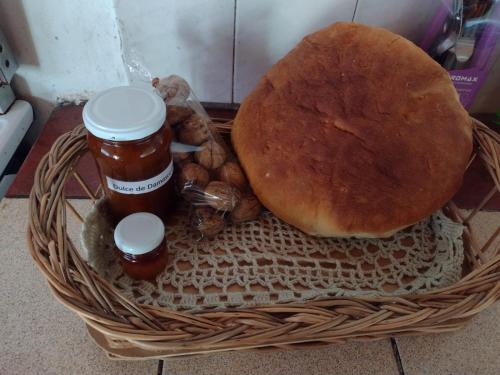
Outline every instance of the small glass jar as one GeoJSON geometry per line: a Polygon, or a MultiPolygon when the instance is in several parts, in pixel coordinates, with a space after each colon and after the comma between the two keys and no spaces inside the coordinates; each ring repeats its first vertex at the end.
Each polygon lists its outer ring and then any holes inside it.
{"type": "Polygon", "coordinates": [[[122,267],[125,273],[134,279],[141,280],[154,280],[156,276],[164,270],[168,260],[168,253],[166,248],[165,233],[164,225],[161,219],[155,215],[148,213],[143,212],[130,215],[121,220],[115,229],[114,234],[115,243],[122,267]]]}
{"type": "Polygon", "coordinates": [[[124,86],[103,91],[88,101],[83,110],[83,119],[88,132],[88,144],[97,164],[102,185],[109,202],[109,206],[116,223],[126,216],[135,212],[151,212],[165,220],[174,203],[174,190],[172,178],[173,168],[170,146],[173,137],[170,127],[166,121],[166,107],[162,99],[154,91],[131,86],[124,86]]]}

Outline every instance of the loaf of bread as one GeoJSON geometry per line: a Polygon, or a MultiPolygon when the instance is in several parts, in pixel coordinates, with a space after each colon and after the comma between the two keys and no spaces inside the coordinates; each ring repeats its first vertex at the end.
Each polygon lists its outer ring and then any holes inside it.
{"type": "Polygon", "coordinates": [[[472,126],[469,116],[462,106],[447,72],[410,41],[385,29],[350,23],[337,23],[308,36],[264,75],[253,91],[243,102],[235,120],[232,135],[234,147],[255,193],[261,202],[278,217],[309,234],[324,236],[349,236],[384,237],[419,221],[444,205],[458,189],[472,151],[472,126]]]}

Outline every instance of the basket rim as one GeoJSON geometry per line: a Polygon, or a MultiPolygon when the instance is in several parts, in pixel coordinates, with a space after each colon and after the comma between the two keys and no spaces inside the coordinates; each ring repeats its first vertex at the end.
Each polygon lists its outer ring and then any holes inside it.
{"type": "MultiPolygon", "coordinates": [[[[143,359],[205,352],[263,347],[299,346],[311,342],[329,343],[350,340],[371,340],[396,335],[443,332],[460,328],[473,316],[493,303],[500,297],[500,248],[488,259],[486,251],[500,231],[500,226],[483,248],[479,248],[470,224],[472,218],[500,188],[500,136],[476,119],[472,119],[475,141],[478,148],[477,154],[493,178],[495,187],[466,218],[462,217],[453,202],[449,203],[450,213],[465,226],[464,235],[468,246],[467,260],[473,269],[455,284],[420,294],[392,296],[337,296],[296,303],[188,312],[173,311],[166,308],[134,303],[121,295],[119,291],[93,271],[79,255],[66,232],[66,207],[78,216],[77,212],[65,198],[63,192],[64,183],[72,176],[86,186],[74,168],[86,149],[86,132],[82,125],[59,137],[40,162],[35,174],[34,184],[29,199],[30,213],[27,238],[30,253],[38,267],[47,280],[56,299],[81,317],[88,326],[102,334],[114,344],[104,348],[111,354],[113,348],[134,348],[144,352],[143,359]]],[[[95,201],[95,195],[86,187],[88,196],[95,201]]],[[[219,129],[227,129],[227,125],[221,124],[219,129]]]]}

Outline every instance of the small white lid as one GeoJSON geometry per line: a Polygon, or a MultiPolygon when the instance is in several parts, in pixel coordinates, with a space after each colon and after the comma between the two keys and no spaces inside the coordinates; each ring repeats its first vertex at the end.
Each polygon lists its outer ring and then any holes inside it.
{"type": "Polygon", "coordinates": [[[153,250],[161,244],[164,238],[165,232],[164,224],[160,218],[153,214],[144,212],[130,214],[119,222],[114,232],[114,241],[119,250],[125,253],[135,255],[139,255],[147,253],[153,250]]]}
{"type": "Polygon", "coordinates": [[[83,112],[83,121],[88,131],[98,138],[117,141],[126,141],[142,139],[156,132],[164,124],[166,117],[166,107],[164,102],[154,91],[134,86],[121,86],[102,91],[88,101],[84,107],[83,112]]]}

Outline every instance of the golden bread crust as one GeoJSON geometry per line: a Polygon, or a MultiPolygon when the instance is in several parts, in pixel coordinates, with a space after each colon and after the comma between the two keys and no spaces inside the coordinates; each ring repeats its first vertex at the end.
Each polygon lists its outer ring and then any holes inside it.
{"type": "Polygon", "coordinates": [[[458,189],[472,150],[472,125],[468,115],[459,102],[457,94],[447,72],[411,42],[385,29],[350,23],[337,23],[308,36],[264,75],[254,90],[243,102],[235,120],[232,135],[234,147],[255,193],[264,205],[277,216],[307,233],[323,236],[387,236],[422,219],[444,205],[458,189]]]}

